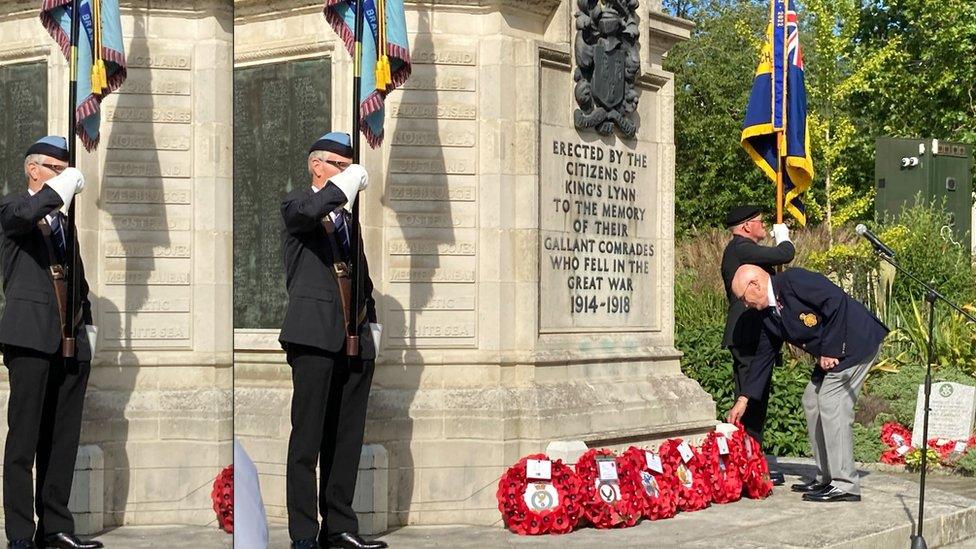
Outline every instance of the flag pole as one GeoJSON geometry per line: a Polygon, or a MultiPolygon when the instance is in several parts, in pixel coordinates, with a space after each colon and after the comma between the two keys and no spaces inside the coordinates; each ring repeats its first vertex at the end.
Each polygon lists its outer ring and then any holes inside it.
{"type": "Polygon", "coordinates": [[[783,222],[784,198],[783,163],[784,158],[781,153],[779,145],[783,134],[778,132],[777,137],[777,160],[776,183],[776,220],[777,224],[782,224],[783,222]]]}
{"type": "MultiPolygon", "coordinates": [[[[347,355],[351,358],[359,355],[359,338],[360,294],[362,290],[360,260],[362,252],[362,240],[359,220],[360,200],[356,200],[352,208],[350,270],[352,302],[347,333],[352,334],[353,342],[347,341],[347,355]]],[[[353,155],[352,159],[354,163],[360,163],[361,140],[361,123],[359,99],[361,95],[362,50],[363,22],[364,17],[363,0],[356,0],[355,13],[354,33],[355,45],[353,58],[352,139],[353,155]]]]}
{"type": "MultiPolygon", "coordinates": [[[[75,357],[75,334],[76,318],[75,313],[78,302],[78,252],[76,244],[76,200],[72,200],[67,216],[67,226],[65,232],[66,255],[72,259],[68,271],[66,316],[64,323],[62,338],[62,356],[66,358],[75,357]]],[[[68,124],[68,133],[66,137],[69,153],[68,166],[77,167],[77,121],[76,116],[78,69],[78,49],[80,30],[80,0],[72,0],[71,11],[69,77],[68,124]]]]}

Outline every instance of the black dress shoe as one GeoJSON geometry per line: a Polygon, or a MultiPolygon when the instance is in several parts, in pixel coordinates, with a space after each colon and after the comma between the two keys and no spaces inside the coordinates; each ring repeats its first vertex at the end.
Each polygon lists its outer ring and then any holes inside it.
{"type": "Polygon", "coordinates": [[[829,489],[819,492],[805,493],[802,498],[804,501],[821,502],[857,502],[861,501],[861,496],[856,494],[847,493],[837,488],[829,487],[829,489]]]}
{"type": "Polygon", "coordinates": [[[771,481],[774,486],[779,486],[785,484],[785,477],[782,472],[778,471],[770,471],[769,473],[771,481]]]}
{"type": "Polygon", "coordinates": [[[355,533],[339,533],[337,534],[332,534],[327,537],[327,543],[330,548],[353,549],[384,549],[389,546],[383,541],[368,541],[355,533]]]}
{"type": "Polygon", "coordinates": [[[291,549],[320,549],[320,545],[318,543],[315,539],[305,539],[301,540],[292,541],[291,545],[291,549]]]}
{"type": "Polygon", "coordinates": [[[19,539],[19,540],[8,541],[8,549],[35,549],[37,547],[31,539],[19,539]]]}
{"type": "Polygon", "coordinates": [[[812,480],[805,483],[798,483],[791,485],[791,489],[793,492],[810,493],[822,491],[830,486],[829,483],[822,483],[815,480],[812,480]]]}
{"type": "Polygon", "coordinates": [[[57,533],[44,536],[43,545],[46,548],[69,549],[102,549],[104,546],[101,542],[92,540],[88,541],[83,541],[73,534],[63,533],[57,533]]]}

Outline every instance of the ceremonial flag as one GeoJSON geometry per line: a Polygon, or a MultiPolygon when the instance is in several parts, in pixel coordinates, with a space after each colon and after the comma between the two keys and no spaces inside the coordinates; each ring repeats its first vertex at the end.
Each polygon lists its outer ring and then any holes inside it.
{"type": "MultiPolygon", "coordinates": [[[[363,4],[367,32],[363,32],[362,49],[360,108],[361,130],[370,146],[376,149],[382,142],[384,133],[384,100],[388,93],[402,84],[410,76],[411,68],[403,0],[360,0],[363,4]]],[[[354,30],[357,0],[325,0],[324,14],[328,22],[343,41],[350,55],[356,56],[354,30]]]]}
{"type": "MultiPolygon", "coordinates": [[[[75,116],[77,123],[77,134],[88,152],[95,149],[99,143],[100,105],[103,98],[120,87],[126,77],[126,66],[118,0],[78,0],[81,25],[77,50],[77,89],[75,116]]],[[[72,13],[72,0],[43,0],[40,17],[42,24],[60,47],[67,60],[71,62],[70,34],[72,13]]]]}
{"type": "Polygon", "coordinates": [[[771,0],[771,22],[767,29],[767,38],[755,76],[740,139],[741,144],[756,164],[772,181],[777,182],[778,171],[782,176],[784,197],[782,206],[802,225],[806,225],[806,215],[800,195],[810,187],[814,175],[806,116],[807,112],[802,51],[800,46],[797,16],[793,0],[771,0]]]}

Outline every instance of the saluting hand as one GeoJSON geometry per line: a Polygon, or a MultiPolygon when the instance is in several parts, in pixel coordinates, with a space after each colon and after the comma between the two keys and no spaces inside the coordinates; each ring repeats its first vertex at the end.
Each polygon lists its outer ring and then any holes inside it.
{"type": "Polygon", "coordinates": [[[733,424],[740,422],[748,406],[748,397],[740,396],[727,414],[727,422],[733,424]]]}
{"type": "Polygon", "coordinates": [[[821,356],[819,362],[821,369],[825,371],[829,371],[835,367],[839,364],[839,359],[831,357],[821,356]]]}

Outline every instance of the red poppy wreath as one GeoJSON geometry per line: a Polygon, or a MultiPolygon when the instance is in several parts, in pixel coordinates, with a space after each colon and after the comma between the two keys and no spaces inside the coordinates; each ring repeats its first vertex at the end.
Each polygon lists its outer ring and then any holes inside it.
{"type": "Polygon", "coordinates": [[[677,481],[676,498],[677,510],[682,511],[695,511],[708,507],[711,500],[711,489],[707,473],[708,469],[705,460],[697,450],[680,438],[666,440],[661,446],[660,453],[662,458],[675,473],[675,477],[677,481]]]}
{"type": "Polygon", "coordinates": [[[581,510],[580,503],[580,482],[574,471],[560,460],[551,461],[545,454],[534,454],[523,458],[505,472],[499,482],[497,494],[498,506],[506,526],[512,531],[521,535],[562,534],[570,532],[579,522],[581,510]]]}
{"type": "Polygon", "coordinates": [[[912,434],[907,428],[896,422],[886,422],[881,429],[881,441],[890,448],[883,452],[880,457],[881,462],[894,465],[901,465],[905,464],[905,456],[911,449],[911,442],[912,434]]]}
{"type": "MultiPolygon", "coordinates": [[[[625,482],[621,474],[626,464],[607,449],[590,449],[581,456],[576,465],[576,471],[581,483],[583,516],[597,528],[629,527],[635,525],[642,515],[642,502],[635,491],[637,487],[633,482],[625,482]]],[[[627,478],[632,479],[633,475],[627,472],[627,478]]]]}
{"type": "Polygon", "coordinates": [[[741,499],[743,488],[740,466],[742,450],[742,440],[734,437],[727,437],[722,433],[715,431],[708,434],[701,447],[701,452],[708,466],[708,476],[711,482],[712,502],[721,504],[733,502],[741,499]]]}
{"type": "Polygon", "coordinates": [[[741,425],[737,425],[738,429],[732,436],[739,440],[742,446],[740,465],[740,470],[743,483],[743,492],[745,496],[754,499],[764,499],[772,493],[773,487],[765,457],[760,445],[756,440],[745,432],[741,425]]]}
{"type": "Polygon", "coordinates": [[[222,470],[217,476],[214,481],[211,496],[213,509],[217,516],[218,524],[220,528],[229,533],[233,533],[233,465],[229,465],[222,470]]]}
{"type": "Polygon", "coordinates": [[[657,451],[643,449],[631,446],[622,455],[618,460],[624,462],[621,472],[621,481],[629,485],[634,486],[633,491],[638,495],[635,499],[641,503],[641,512],[644,517],[653,520],[672,518],[677,512],[676,493],[676,486],[677,482],[675,472],[669,465],[664,463],[657,451]]]}

